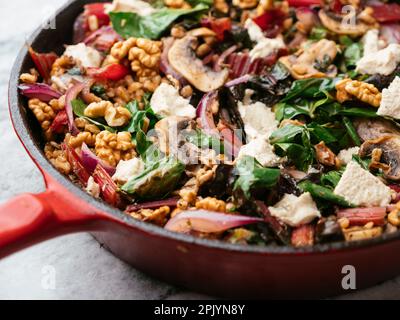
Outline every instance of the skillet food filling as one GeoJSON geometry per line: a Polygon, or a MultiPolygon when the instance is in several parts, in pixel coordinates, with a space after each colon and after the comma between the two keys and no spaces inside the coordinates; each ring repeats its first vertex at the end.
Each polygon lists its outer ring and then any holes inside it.
{"type": "Polygon", "coordinates": [[[240,244],[306,246],[329,242],[365,240],[398,231],[400,223],[400,5],[395,1],[333,0],[291,0],[285,1],[253,0],[162,0],[151,2],[139,0],[116,0],[112,3],[95,3],[86,5],[74,24],[73,43],[66,45],[62,54],[38,52],[30,48],[33,68],[20,76],[20,92],[26,99],[26,105],[41,127],[44,141],[44,154],[57,169],[92,195],[123,211],[133,218],[157,225],[171,231],[240,244]]]}

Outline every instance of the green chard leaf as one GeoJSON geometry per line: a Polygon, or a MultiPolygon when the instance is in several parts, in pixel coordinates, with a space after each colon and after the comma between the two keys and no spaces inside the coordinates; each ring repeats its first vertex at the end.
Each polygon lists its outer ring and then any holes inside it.
{"type": "Polygon", "coordinates": [[[220,152],[223,153],[224,151],[224,145],[222,141],[218,138],[217,137],[205,134],[202,130],[198,129],[194,130],[191,130],[186,132],[182,132],[184,136],[186,141],[193,144],[202,149],[212,149],[216,151],[216,152],[220,152]]]}
{"type": "MultiPolygon", "coordinates": [[[[131,113],[132,117],[129,123],[122,131],[127,131],[131,133],[134,140],[136,144],[136,148],[138,152],[142,157],[142,158],[146,158],[145,154],[149,148],[153,143],[148,139],[146,134],[143,130],[146,122],[147,129],[150,130],[154,128],[155,124],[159,119],[157,115],[152,110],[148,101],[148,97],[144,97],[143,100],[145,106],[145,110],[140,110],[139,106],[139,102],[135,100],[129,103],[125,106],[131,113]]],[[[154,150],[150,151],[154,153],[154,150]]]]}
{"type": "Polygon", "coordinates": [[[249,156],[245,156],[238,159],[235,167],[238,177],[234,184],[234,191],[241,191],[247,199],[251,198],[251,191],[257,189],[268,189],[274,187],[278,182],[280,175],[280,170],[272,168],[265,168],[254,158],[249,156]]]}
{"type": "Polygon", "coordinates": [[[294,81],[291,88],[284,98],[280,102],[286,102],[294,99],[299,97],[308,98],[325,98],[327,92],[334,90],[336,83],[342,78],[339,77],[335,78],[314,78],[298,80],[294,81]]]}
{"type": "Polygon", "coordinates": [[[182,175],[185,169],[185,165],[175,158],[173,157],[163,157],[163,158],[153,163],[146,168],[144,172],[135,177],[131,178],[122,188],[122,190],[141,199],[155,199],[164,197],[174,190],[182,175]]]}
{"type": "Polygon", "coordinates": [[[312,196],[314,198],[318,198],[338,205],[344,207],[354,207],[354,205],[348,202],[342,197],[335,194],[334,193],[330,188],[324,187],[317,184],[315,184],[310,181],[304,181],[300,183],[299,183],[298,187],[304,192],[309,192],[312,196]]]}
{"type": "Polygon", "coordinates": [[[138,14],[130,12],[110,12],[109,14],[114,30],[124,38],[134,37],[138,37],[152,39],[159,39],[161,36],[169,27],[174,21],[181,17],[197,14],[203,12],[208,9],[209,6],[202,1],[193,8],[189,9],[178,9],[162,8],[147,16],[139,16],[138,14]]]}
{"type": "Polygon", "coordinates": [[[320,180],[322,185],[327,188],[331,188],[333,189],[336,187],[340,180],[344,171],[344,169],[339,171],[334,171],[334,170],[322,175],[320,180]]]}
{"type": "Polygon", "coordinates": [[[71,101],[72,108],[75,115],[88,121],[103,129],[113,133],[117,131],[117,130],[107,125],[102,122],[101,123],[102,119],[93,119],[88,117],[84,115],[84,110],[85,110],[87,106],[83,101],[79,99],[76,99],[71,101]]]}

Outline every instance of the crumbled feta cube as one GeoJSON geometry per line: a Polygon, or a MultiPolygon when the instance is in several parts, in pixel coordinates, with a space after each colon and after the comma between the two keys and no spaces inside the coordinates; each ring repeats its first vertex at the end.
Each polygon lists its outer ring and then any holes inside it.
{"type": "Polygon", "coordinates": [[[318,209],[309,192],[307,192],[298,197],[292,194],[285,194],[281,201],[280,201],[272,207],[268,207],[272,215],[287,224],[293,227],[297,227],[311,222],[316,218],[321,217],[321,215],[318,209]]]}
{"type": "Polygon", "coordinates": [[[251,19],[247,19],[245,23],[245,28],[247,29],[249,36],[251,40],[257,43],[253,49],[251,50],[249,54],[252,60],[259,58],[263,58],[268,56],[276,52],[280,49],[282,49],[286,47],[285,43],[281,37],[273,38],[275,39],[265,37],[263,32],[261,28],[251,19]]]}
{"type": "Polygon", "coordinates": [[[274,167],[279,165],[282,159],[274,153],[274,148],[264,137],[260,137],[250,141],[248,144],[242,146],[239,152],[238,158],[245,156],[250,156],[256,159],[262,166],[267,167],[274,167]]]}
{"type": "Polygon", "coordinates": [[[245,22],[245,28],[247,29],[250,39],[255,42],[259,42],[265,39],[266,38],[261,28],[251,19],[247,19],[245,22]]]}
{"type": "Polygon", "coordinates": [[[335,194],[341,196],[347,200],[348,202],[357,206],[367,207],[380,206],[386,206],[391,202],[392,196],[392,190],[387,186],[378,178],[368,171],[364,169],[355,161],[351,161],[347,166],[339,182],[334,191],[335,194]]]}
{"type": "Polygon", "coordinates": [[[371,30],[370,30],[362,37],[361,42],[363,46],[363,56],[367,56],[371,54],[375,53],[380,50],[379,41],[379,30],[377,29],[373,29],[371,30]]]}
{"type": "Polygon", "coordinates": [[[358,153],[360,149],[359,147],[351,147],[353,148],[344,149],[339,152],[338,157],[338,158],[342,164],[342,165],[346,165],[350,162],[352,161],[352,156],[358,154],[358,153]]]}
{"type": "Polygon", "coordinates": [[[64,55],[67,56],[71,57],[78,61],[82,64],[82,66],[86,68],[91,67],[96,67],[96,68],[100,67],[102,61],[102,57],[100,53],[95,49],[91,47],[86,46],[84,43],[78,43],[80,44],[67,46],[64,55]]]}
{"type": "Polygon", "coordinates": [[[87,183],[86,191],[91,195],[96,198],[99,198],[100,196],[100,186],[95,182],[93,177],[91,175],[87,183]]]}
{"type": "Polygon", "coordinates": [[[148,2],[140,0],[114,0],[111,4],[107,4],[105,5],[106,11],[107,13],[112,12],[131,12],[136,13],[141,16],[144,16],[149,15],[155,12],[155,8],[151,6],[148,2]]]}
{"type": "Polygon", "coordinates": [[[286,47],[285,43],[281,37],[278,37],[273,39],[269,38],[265,38],[265,39],[257,43],[253,49],[251,50],[249,54],[251,58],[251,60],[254,60],[260,58],[264,58],[272,54],[277,52],[280,49],[282,49],[286,47]]]}
{"type": "Polygon", "coordinates": [[[252,140],[258,137],[262,136],[267,139],[278,127],[278,121],[276,121],[274,112],[262,102],[257,102],[247,105],[240,101],[238,105],[240,114],[243,120],[245,132],[247,136],[248,140],[252,140]]]}
{"type": "Polygon", "coordinates": [[[387,116],[391,117],[395,119],[400,119],[400,77],[397,76],[390,85],[387,89],[383,89],[382,94],[382,98],[380,106],[377,112],[378,115],[383,116],[387,116]]]}
{"type": "Polygon", "coordinates": [[[162,83],[155,91],[151,99],[150,104],[154,112],[160,115],[165,117],[172,116],[177,116],[188,117],[192,119],[196,117],[196,109],[190,104],[189,100],[182,97],[179,93],[177,89],[171,85],[164,83],[162,83]]]}
{"type": "Polygon", "coordinates": [[[113,175],[112,179],[117,182],[121,184],[123,184],[127,183],[130,179],[139,174],[143,172],[145,166],[143,161],[139,158],[133,158],[133,159],[125,161],[121,160],[118,164],[116,169],[116,173],[113,175]]]}
{"type": "Polygon", "coordinates": [[[378,51],[374,53],[369,54],[360,59],[357,63],[356,71],[362,74],[373,74],[390,75],[396,68],[400,61],[400,44],[391,44],[384,49],[378,51]]]}

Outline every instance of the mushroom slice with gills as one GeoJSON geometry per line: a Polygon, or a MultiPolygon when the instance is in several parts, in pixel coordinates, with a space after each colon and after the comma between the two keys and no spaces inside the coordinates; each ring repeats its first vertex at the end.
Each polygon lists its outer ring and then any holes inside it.
{"type": "Polygon", "coordinates": [[[187,117],[177,116],[169,116],[157,122],[155,126],[156,138],[156,142],[160,150],[164,153],[168,155],[176,152],[179,146],[180,138],[180,132],[188,127],[190,123],[191,119],[187,117]]]}
{"type": "Polygon", "coordinates": [[[364,34],[370,29],[376,27],[376,23],[370,24],[364,23],[355,17],[351,17],[351,15],[345,16],[340,15],[330,12],[323,10],[319,10],[319,17],[324,27],[333,32],[340,35],[347,35],[356,37],[364,34]],[[355,25],[352,23],[355,18],[356,23],[355,25]]]}
{"type": "Polygon", "coordinates": [[[337,47],[335,42],[329,40],[323,39],[315,43],[305,50],[301,49],[296,53],[292,55],[282,57],[278,60],[285,65],[295,79],[317,78],[326,77],[334,77],[337,72],[332,64],[337,54],[337,47]]]}
{"type": "Polygon", "coordinates": [[[370,165],[371,168],[380,169],[383,171],[385,178],[396,181],[400,180],[400,136],[394,135],[385,135],[381,137],[373,140],[369,140],[363,143],[358,154],[362,157],[368,156],[372,156],[372,161],[370,165]]]}
{"type": "Polygon", "coordinates": [[[203,64],[201,60],[197,58],[192,48],[196,46],[197,40],[195,36],[185,36],[184,38],[176,40],[169,51],[168,56],[168,60],[172,67],[197,89],[203,92],[209,92],[217,89],[223,86],[227,80],[229,75],[229,69],[224,69],[218,72],[203,64]]]}
{"type": "Polygon", "coordinates": [[[385,135],[400,135],[400,128],[395,125],[391,121],[383,119],[362,119],[358,119],[353,122],[356,128],[357,133],[362,141],[374,140],[381,137],[385,135]]]}

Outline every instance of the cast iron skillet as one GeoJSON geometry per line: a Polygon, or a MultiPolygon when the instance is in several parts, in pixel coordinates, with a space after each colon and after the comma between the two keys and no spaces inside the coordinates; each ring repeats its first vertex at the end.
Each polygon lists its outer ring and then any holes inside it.
{"type": "MultiPolygon", "coordinates": [[[[212,295],[235,298],[304,298],[329,296],[345,292],[342,287],[343,266],[350,265],[355,267],[357,289],[373,285],[397,275],[400,268],[400,232],[361,242],[325,244],[303,249],[284,247],[263,247],[231,245],[223,242],[207,240],[170,232],[158,227],[132,219],[121,212],[93,198],[53,168],[46,159],[42,151],[43,143],[40,136],[40,129],[31,113],[24,106],[27,102],[17,93],[18,76],[33,66],[25,45],[19,53],[12,71],[9,88],[9,108],[15,131],[31,157],[43,174],[47,190],[39,195],[26,194],[19,196],[0,207],[0,258],[37,243],[67,233],[89,231],[112,252],[118,257],[150,275],[167,282],[212,295]]],[[[73,21],[82,10],[83,5],[92,1],[71,1],[56,13],[56,30],[37,29],[29,40],[35,50],[42,52],[55,51],[61,54],[64,43],[71,43],[73,21]]]]}

